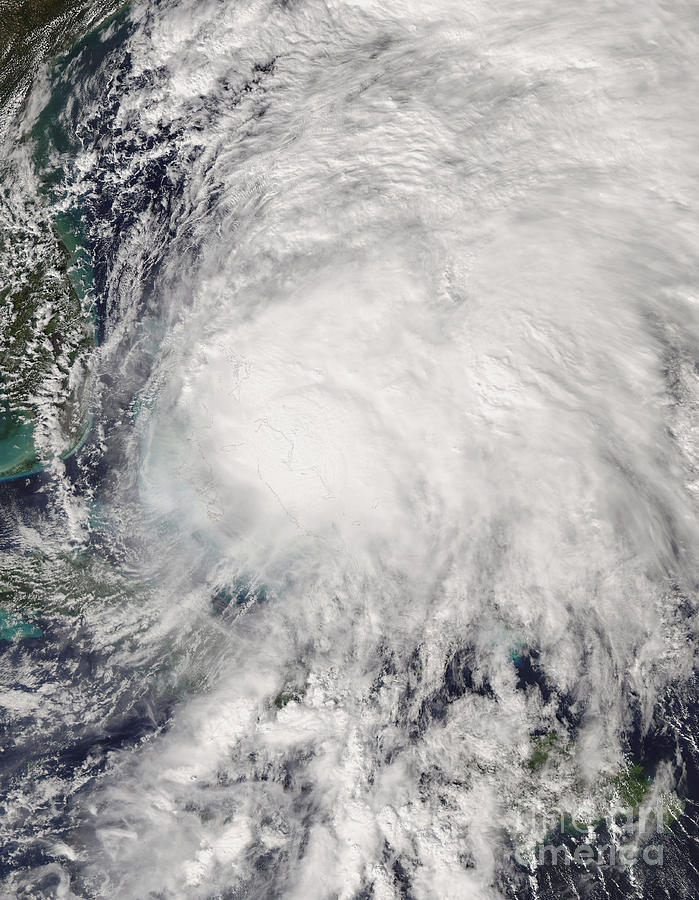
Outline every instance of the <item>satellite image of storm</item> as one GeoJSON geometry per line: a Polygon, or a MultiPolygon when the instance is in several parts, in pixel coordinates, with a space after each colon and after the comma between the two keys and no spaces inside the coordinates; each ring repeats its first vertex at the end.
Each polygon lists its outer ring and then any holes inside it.
{"type": "Polygon", "coordinates": [[[699,3],[686,0],[0,0],[0,900],[697,900],[699,887],[699,3]]]}

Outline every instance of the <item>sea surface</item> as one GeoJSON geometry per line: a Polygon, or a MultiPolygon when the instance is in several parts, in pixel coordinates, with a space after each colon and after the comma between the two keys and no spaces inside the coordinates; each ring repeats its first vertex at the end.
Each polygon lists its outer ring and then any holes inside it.
{"type": "Polygon", "coordinates": [[[112,3],[25,0],[0,4],[0,772],[0,898],[404,900],[675,900],[699,895],[699,715],[696,652],[699,552],[699,7],[687,0],[532,0],[394,0],[140,0],[112,3]]]}

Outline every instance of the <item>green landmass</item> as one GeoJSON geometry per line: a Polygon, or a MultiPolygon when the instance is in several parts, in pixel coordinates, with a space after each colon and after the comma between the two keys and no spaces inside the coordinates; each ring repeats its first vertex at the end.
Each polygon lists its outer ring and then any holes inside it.
{"type": "Polygon", "coordinates": [[[71,230],[75,224],[67,214],[53,219],[44,199],[35,193],[24,173],[20,175],[13,153],[17,141],[24,139],[17,127],[35,76],[52,59],[123,4],[115,0],[0,0],[0,480],[36,472],[46,464],[45,453],[65,457],[83,442],[90,424],[84,396],[86,364],[95,344],[96,332],[89,292],[91,271],[78,235],[71,230]],[[52,418],[50,433],[62,435],[57,443],[40,439],[35,431],[48,409],[52,418]]]}
{"type": "Polygon", "coordinates": [[[542,768],[547,762],[551,754],[568,756],[569,754],[566,744],[556,731],[552,731],[545,734],[532,737],[532,752],[525,764],[531,772],[535,772],[542,768]]]}
{"type": "Polygon", "coordinates": [[[37,614],[82,615],[85,602],[119,603],[129,598],[144,586],[131,584],[108,563],[98,557],[77,551],[53,555],[37,552],[28,554],[5,553],[0,560],[0,607],[10,615],[23,617],[37,614]]]}
{"type": "Polygon", "coordinates": [[[609,784],[622,806],[632,814],[636,814],[647,795],[652,783],[652,779],[646,775],[642,766],[638,765],[633,765],[609,779],[609,784]]]}
{"type": "Polygon", "coordinates": [[[18,0],[0,0],[0,109],[9,109],[15,113],[24,102],[35,74],[40,65],[71,45],[80,36],[96,26],[101,20],[122,5],[116,0],[18,0]]]}
{"type": "Polygon", "coordinates": [[[582,775],[574,741],[552,729],[546,733],[531,735],[528,753],[523,761],[525,791],[512,799],[515,808],[523,810],[525,825],[531,808],[537,809],[540,824],[548,824],[537,834],[516,829],[515,839],[531,849],[550,843],[553,837],[563,832],[575,839],[595,831],[610,817],[624,826],[638,821],[644,808],[653,816],[661,814],[666,829],[681,818],[685,811],[685,804],[674,792],[658,791],[651,774],[642,765],[629,763],[595,781],[586,780],[582,775]]]}

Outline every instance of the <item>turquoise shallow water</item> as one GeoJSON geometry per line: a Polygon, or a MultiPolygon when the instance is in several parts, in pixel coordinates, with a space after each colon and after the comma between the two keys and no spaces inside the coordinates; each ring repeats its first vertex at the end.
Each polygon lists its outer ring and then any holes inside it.
{"type": "MultiPolygon", "coordinates": [[[[17,416],[6,414],[0,417],[0,483],[37,474],[44,470],[44,466],[37,452],[34,440],[34,428],[31,423],[17,416]]],[[[91,416],[86,424],[78,441],[59,456],[63,460],[68,459],[81,449],[89,437],[92,421],[91,416]]]]}
{"type": "Polygon", "coordinates": [[[16,415],[11,415],[7,409],[3,409],[0,418],[0,478],[4,479],[9,476],[20,474],[24,471],[30,471],[35,467],[36,459],[36,452],[34,444],[34,429],[30,422],[16,415]]]}
{"type": "Polygon", "coordinates": [[[38,638],[43,636],[43,631],[37,626],[27,621],[23,620],[15,614],[6,611],[0,608],[0,641],[9,641],[20,640],[24,638],[38,638]]]}

